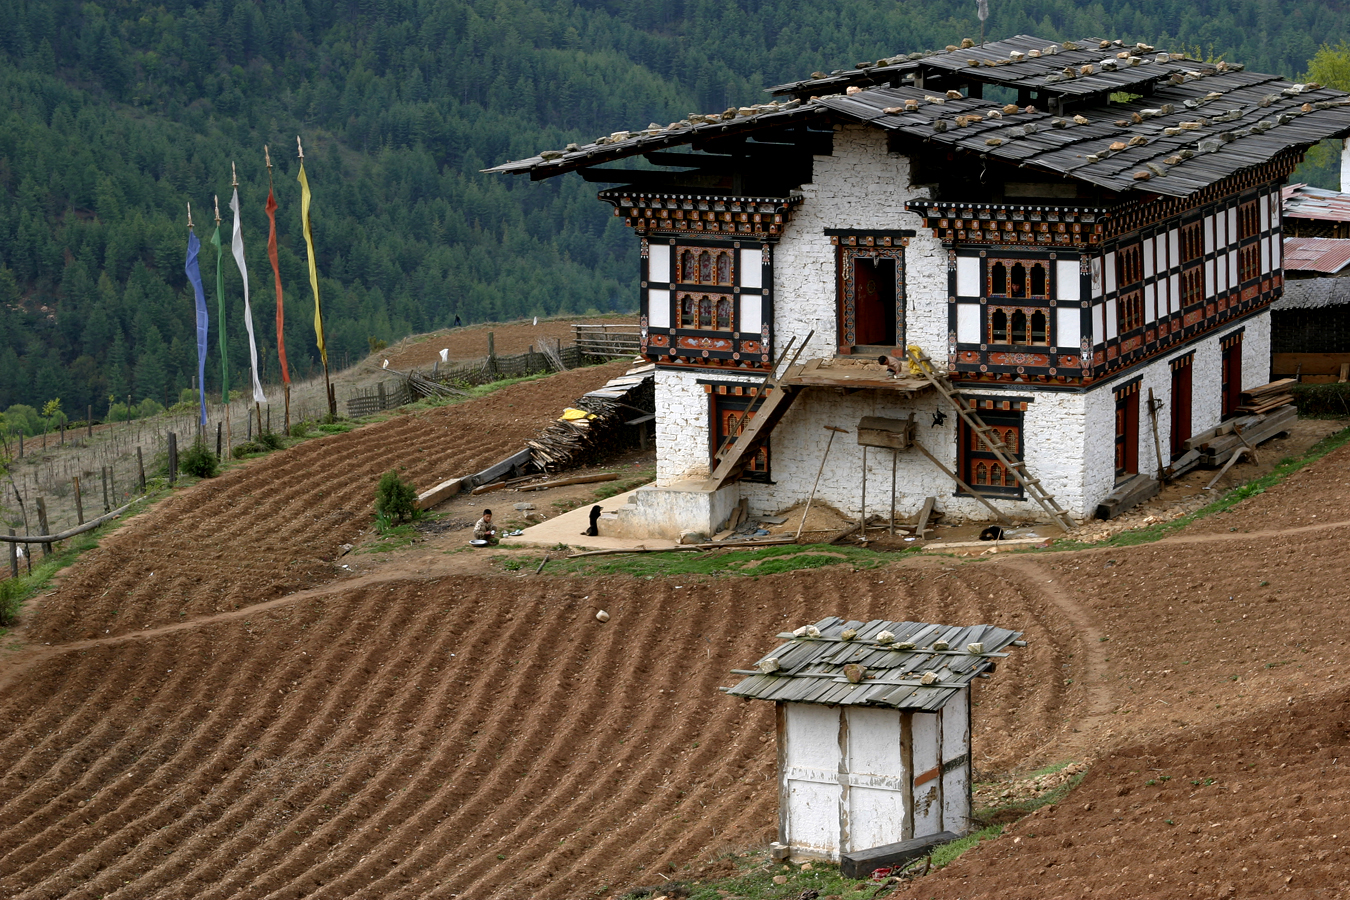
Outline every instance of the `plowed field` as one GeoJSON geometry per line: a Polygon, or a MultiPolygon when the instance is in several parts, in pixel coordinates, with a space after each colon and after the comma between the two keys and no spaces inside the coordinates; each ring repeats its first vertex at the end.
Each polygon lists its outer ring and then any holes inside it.
{"type": "Polygon", "coordinates": [[[964,562],[930,557],[857,572],[843,566],[754,578],[597,578],[485,572],[481,557],[424,548],[415,571],[393,560],[355,578],[336,567],[338,545],[359,539],[378,474],[400,465],[418,484],[474,470],[516,449],[562,407],[625,367],[620,363],[505,389],[488,397],[304,444],[180,492],[88,553],[29,617],[22,648],[0,659],[0,898],[599,898],[773,838],[777,812],[772,708],[725,698],[716,688],[773,645],[773,633],[827,615],[999,624],[1025,631],[1029,642],[975,689],[976,770],[988,776],[1070,758],[1096,762],[1077,793],[907,891],[913,896],[1345,896],[1349,838],[1350,682],[1343,673],[1348,449],[1304,470],[1301,490],[1274,489],[1180,537],[1147,546],[964,562]]]}

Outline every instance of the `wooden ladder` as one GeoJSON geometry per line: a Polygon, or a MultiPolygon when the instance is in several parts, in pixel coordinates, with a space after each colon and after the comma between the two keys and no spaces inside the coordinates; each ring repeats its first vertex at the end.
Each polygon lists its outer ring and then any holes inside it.
{"type": "Polygon", "coordinates": [[[790,406],[799,388],[783,384],[789,377],[800,373],[802,366],[797,365],[797,359],[814,334],[813,329],[798,347],[780,376],[775,377],[775,373],[793,347],[796,338],[791,339],[774,364],[765,375],[756,395],[751,401],[746,411],[749,420],[734,441],[720,448],[720,461],[704,485],[704,490],[711,492],[719,489],[742,472],[757,449],[790,406]]]}
{"type": "Polygon", "coordinates": [[[915,371],[929,382],[947,400],[951,403],[961,418],[979,437],[983,443],[1002,465],[1012,472],[1025,491],[1042,507],[1056,525],[1067,533],[1075,528],[1071,519],[1050,494],[1042,488],[1040,481],[1029,474],[1023,461],[1011,455],[995,429],[985,424],[972,405],[967,404],[945,374],[937,370],[928,356],[918,346],[909,346],[907,355],[915,371]]]}

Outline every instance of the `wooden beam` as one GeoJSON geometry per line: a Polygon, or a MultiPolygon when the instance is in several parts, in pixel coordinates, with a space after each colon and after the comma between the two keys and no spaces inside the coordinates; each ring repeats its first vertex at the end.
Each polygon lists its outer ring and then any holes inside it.
{"type": "Polygon", "coordinates": [[[840,873],[846,879],[866,878],[879,868],[899,866],[929,854],[934,847],[957,840],[959,836],[951,832],[943,831],[934,834],[864,850],[841,854],[840,873]]]}
{"type": "Polygon", "coordinates": [[[916,448],[947,476],[953,479],[958,486],[972,495],[994,513],[1000,522],[1006,525],[1013,525],[1012,521],[981,494],[976,491],[938,460],[921,444],[916,441],[912,446],[916,448]]]}

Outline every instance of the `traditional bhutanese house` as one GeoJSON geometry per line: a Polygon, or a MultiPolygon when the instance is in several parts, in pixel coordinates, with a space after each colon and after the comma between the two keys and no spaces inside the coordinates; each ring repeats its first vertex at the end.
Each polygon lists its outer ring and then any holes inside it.
{"type": "Polygon", "coordinates": [[[1009,646],[1023,646],[1021,633],[987,625],[957,627],[913,622],[849,621],[833,616],[779,637],[789,641],[758,661],[727,694],[776,703],[779,793],[779,839],[795,856],[838,860],[848,854],[942,833],[960,836],[969,831],[971,804],[971,681],[988,676],[1009,646]]]}
{"type": "Polygon", "coordinates": [[[1311,144],[1350,133],[1350,97],[1340,92],[1129,43],[1095,39],[1057,43],[1026,36],[894,58],[770,89],[776,100],[610,135],[490,169],[542,179],[569,172],[612,186],[599,192],[640,241],[642,353],[657,365],[657,482],[620,510],[612,533],[664,534],[716,530],[742,499],[754,514],[777,511],[806,500],[820,471],[816,497],[853,516],[863,512],[862,477],[888,491],[894,471],[900,512],[912,515],[931,496],[950,518],[986,519],[994,505],[1012,516],[1085,519],[1123,481],[1154,472],[1184,451],[1184,441],[1236,413],[1242,390],[1269,380],[1269,308],[1282,291],[1280,187],[1311,144]],[[934,374],[892,377],[876,361],[914,347],[933,362],[934,374]],[[885,420],[893,441],[861,445],[824,427],[856,433],[863,418],[885,420]],[[604,165],[635,157],[651,165],[641,170],[604,165]]]}

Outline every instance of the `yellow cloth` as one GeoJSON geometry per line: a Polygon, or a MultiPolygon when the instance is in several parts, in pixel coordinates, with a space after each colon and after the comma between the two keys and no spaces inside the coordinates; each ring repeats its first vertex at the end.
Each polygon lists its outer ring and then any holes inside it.
{"type": "Polygon", "coordinates": [[[590,420],[596,418],[596,414],[586,412],[586,411],[574,408],[566,408],[560,418],[562,421],[575,421],[581,419],[586,419],[590,420]]]}

